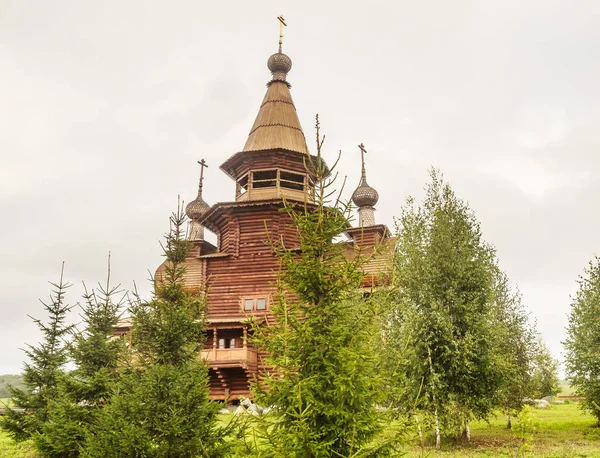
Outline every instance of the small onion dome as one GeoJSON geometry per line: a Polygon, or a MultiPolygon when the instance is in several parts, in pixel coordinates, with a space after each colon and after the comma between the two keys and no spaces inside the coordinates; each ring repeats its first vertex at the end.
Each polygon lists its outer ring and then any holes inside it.
{"type": "Polygon", "coordinates": [[[280,80],[284,81],[287,74],[291,70],[292,66],[292,62],[290,57],[283,53],[279,52],[270,56],[267,63],[268,68],[273,75],[273,80],[280,80]]]}
{"type": "Polygon", "coordinates": [[[379,197],[378,192],[373,188],[369,186],[366,180],[366,176],[363,174],[359,185],[352,195],[352,200],[357,207],[364,207],[368,206],[372,207],[375,206],[378,201],[379,197]]]}
{"type": "Polygon", "coordinates": [[[202,196],[200,191],[198,195],[194,200],[187,204],[186,209],[186,213],[189,218],[193,220],[200,220],[204,215],[210,209],[210,205],[205,202],[202,197],[202,196]]]}

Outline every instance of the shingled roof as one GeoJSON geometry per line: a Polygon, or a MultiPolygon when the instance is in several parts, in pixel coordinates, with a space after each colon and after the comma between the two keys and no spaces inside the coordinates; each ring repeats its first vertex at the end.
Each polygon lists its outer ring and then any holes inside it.
{"type": "Polygon", "coordinates": [[[264,98],[243,150],[244,152],[277,149],[282,149],[309,154],[305,138],[288,85],[285,81],[274,80],[270,82],[264,98]]]}

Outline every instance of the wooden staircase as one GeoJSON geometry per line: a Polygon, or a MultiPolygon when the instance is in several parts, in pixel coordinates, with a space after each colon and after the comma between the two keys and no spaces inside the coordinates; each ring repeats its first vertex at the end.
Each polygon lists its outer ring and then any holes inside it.
{"type": "Polygon", "coordinates": [[[211,368],[209,372],[210,379],[209,384],[210,394],[210,398],[214,400],[231,401],[239,400],[240,396],[246,397],[250,397],[249,381],[254,377],[255,372],[242,368],[237,367],[235,368],[211,368]]]}

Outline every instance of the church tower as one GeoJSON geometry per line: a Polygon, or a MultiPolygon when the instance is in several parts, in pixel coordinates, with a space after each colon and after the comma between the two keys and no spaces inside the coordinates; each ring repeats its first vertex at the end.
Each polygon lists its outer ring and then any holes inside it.
{"type": "MultiPolygon", "coordinates": [[[[274,240],[293,250],[298,244],[298,233],[284,207],[284,201],[310,205],[314,200],[317,157],[310,154],[291,94],[288,76],[292,68],[292,59],[282,52],[281,27],[286,24],[280,16],[280,38],[278,52],[268,57],[267,66],[271,74],[266,93],[242,150],[229,157],[219,168],[235,182],[231,201],[207,204],[203,196],[203,175],[206,164],[202,159],[197,197],[187,205],[186,212],[190,220],[188,236],[194,247],[186,262],[185,284],[189,291],[205,295],[207,303],[207,341],[201,354],[210,368],[210,395],[212,399],[233,401],[250,396],[249,381],[257,377],[263,368],[266,355],[252,345],[248,338],[250,318],[267,325],[273,318],[271,308],[276,296],[276,285],[280,264],[269,241],[274,240]],[[205,228],[217,235],[216,246],[204,240],[205,228]]],[[[363,153],[362,179],[352,198],[359,209],[359,228],[349,228],[348,234],[354,240],[347,245],[351,256],[359,252],[355,247],[369,242],[372,246],[386,234],[374,221],[374,207],[378,198],[377,192],[367,184],[364,163],[364,148],[363,153]]],[[[157,269],[156,278],[160,279],[165,264],[157,269]]]]}
{"type": "Polygon", "coordinates": [[[245,144],[241,152],[235,154],[222,164],[220,168],[236,182],[236,191],[235,198],[237,202],[244,202],[286,198],[299,201],[309,201],[313,198],[314,174],[308,173],[306,169],[309,154],[304,133],[302,129],[290,91],[291,86],[287,80],[287,76],[292,67],[292,60],[283,52],[280,39],[279,51],[268,58],[267,66],[273,76],[267,84],[267,90],[245,144]]]}
{"type": "Polygon", "coordinates": [[[210,370],[210,390],[212,399],[236,401],[241,396],[250,397],[249,381],[259,373],[265,356],[248,341],[249,318],[267,322],[272,319],[270,308],[274,299],[279,262],[267,240],[277,240],[292,248],[297,245],[297,233],[286,212],[282,212],[284,200],[310,204],[314,200],[315,174],[311,167],[317,159],[310,154],[291,93],[288,75],[292,67],[292,60],[282,50],[280,29],[279,51],[269,57],[267,67],[271,74],[266,93],[242,150],[229,157],[219,168],[235,182],[233,200],[208,206],[203,196],[203,175],[206,164],[201,160],[201,173],[197,197],[185,207],[190,223],[188,238],[194,243],[194,249],[186,262],[186,287],[206,295],[207,303],[208,338],[201,356],[207,360],[210,370]],[[204,240],[205,228],[217,235],[216,247],[204,240]]]}

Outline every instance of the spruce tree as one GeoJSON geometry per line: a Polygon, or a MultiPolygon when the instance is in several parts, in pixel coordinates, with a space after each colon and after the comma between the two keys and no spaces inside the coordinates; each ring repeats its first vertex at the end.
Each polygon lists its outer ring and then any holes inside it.
{"type": "Polygon", "coordinates": [[[27,440],[39,434],[48,418],[48,407],[50,402],[57,397],[59,380],[64,371],[64,367],[68,360],[67,340],[73,326],[66,323],[67,316],[72,307],[65,302],[66,291],[71,285],[64,281],[64,262],[58,283],[50,283],[53,289],[48,303],[41,301],[48,316],[46,323],[38,319],[32,318],[42,333],[42,341],[37,345],[28,345],[24,351],[29,361],[25,363],[23,378],[26,389],[11,389],[12,407],[7,410],[7,415],[0,420],[0,426],[5,430],[17,441],[27,440]]]}
{"type": "Polygon", "coordinates": [[[36,447],[44,457],[66,458],[77,457],[85,446],[85,437],[94,433],[99,412],[109,402],[113,387],[118,381],[125,349],[124,339],[113,335],[119,318],[125,296],[120,289],[120,285],[112,286],[110,282],[110,254],[106,285],[100,285],[94,290],[89,290],[84,286],[84,302],[80,306],[84,329],[75,332],[70,347],[70,355],[75,368],[62,376],[56,398],[49,403],[48,417],[35,441],[36,447]]]}
{"type": "Polygon", "coordinates": [[[322,139],[319,132],[319,122],[317,116],[317,158],[307,166],[316,172],[317,182],[315,202],[302,205],[285,202],[285,210],[298,232],[299,245],[291,248],[273,241],[273,247],[281,263],[277,297],[272,310],[274,321],[267,326],[254,325],[254,342],[268,353],[265,364],[270,368],[255,387],[257,403],[275,407],[274,419],[261,422],[263,436],[268,444],[260,450],[259,456],[289,457],[377,456],[376,445],[369,449],[370,444],[382,427],[381,416],[375,408],[382,398],[382,381],[377,375],[377,350],[380,346],[376,304],[363,298],[357,291],[364,274],[361,267],[365,259],[360,256],[346,258],[343,245],[334,241],[348,226],[348,206],[335,197],[334,182],[321,159],[322,139]]]}
{"type": "Polygon", "coordinates": [[[194,295],[185,288],[185,264],[191,245],[184,235],[185,214],[180,204],[177,211],[170,217],[171,229],[165,238],[165,269],[163,277],[155,279],[155,291],[152,301],[136,301],[131,308],[133,320],[133,347],[132,364],[120,378],[107,405],[101,412],[97,429],[87,439],[83,456],[100,458],[145,457],[167,458],[218,457],[224,454],[225,433],[217,422],[218,405],[208,400],[208,367],[198,354],[205,338],[205,301],[202,295],[194,295]]]}

